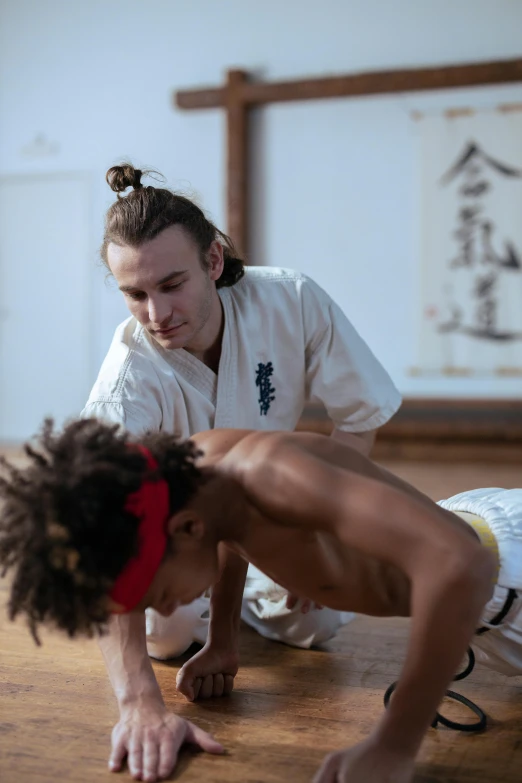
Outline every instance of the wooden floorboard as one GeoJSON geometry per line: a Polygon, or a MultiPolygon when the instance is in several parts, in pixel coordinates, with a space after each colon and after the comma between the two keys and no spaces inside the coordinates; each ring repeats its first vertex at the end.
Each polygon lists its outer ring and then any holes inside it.
{"type": "MultiPolygon", "coordinates": [[[[399,673],[408,631],[407,621],[358,618],[322,649],[310,651],[297,650],[262,639],[249,628],[242,628],[242,666],[236,681],[236,689],[231,698],[187,705],[175,692],[175,675],[180,662],[154,664],[168,706],[211,732],[226,746],[229,755],[220,758],[185,751],[173,780],[224,783],[273,783],[309,781],[325,753],[354,743],[365,737],[381,712],[384,689],[399,673]]],[[[127,771],[116,777],[106,770],[111,728],[117,718],[117,709],[96,643],[88,641],[71,642],[56,634],[44,633],[42,648],[36,648],[22,623],[7,623],[3,609],[0,613],[0,782],[5,783],[88,783],[131,779],[127,771]]],[[[416,779],[420,783],[520,783],[522,779],[522,678],[506,678],[477,666],[473,675],[456,689],[478,702],[490,716],[490,726],[483,735],[463,735],[443,729],[431,730],[423,746],[416,779]]],[[[520,469],[513,465],[505,466],[395,463],[389,467],[435,498],[476,486],[520,486],[520,469]]],[[[6,586],[0,587],[0,604],[5,602],[6,586]]]]}

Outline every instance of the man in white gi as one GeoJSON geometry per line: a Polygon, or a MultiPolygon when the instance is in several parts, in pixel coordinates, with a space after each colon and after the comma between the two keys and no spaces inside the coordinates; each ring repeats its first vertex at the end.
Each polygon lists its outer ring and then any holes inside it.
{"type": "MultiPolygon", "coordinates": [[[[228,237],[221,233],[194,203],[167,190],[140,184],[142,173],[126,164],[111,168],[106,177],[113,191],[134,190],[117,200],[107,212],[102,258],[124,294],[131,317],[118,327],[83,414],[118,423],[136,435],[148,430],[166,430],[183,438],[214,427],[277,430],[294,430],[307,400],[322,402],[334,426],[331,436],[369,452],[377,429],[397,411],[401,398],[387,374],[339,308],[315,282],[298,272],[280,268],[243,267],[228,237]]],[[[200,699],[229,691],[238,667],[238,636],[241,617],[265,637],[304,648],[330,639],[352,615],[305,605],[258,571],[229,555],[223,561],[222,578],[209,597],[204,596],[165,618],[148,609],[145,628],[141,614],[115,616],[100,643],[120,708],[120,720],[113,732],[110,768],[118,770],[127,752],[132,774],[156,781],[179,739],[176,717],[166,710],[147,654],[162,659],[181,655],[195,640],[205,645],[180,671],[177,680],[198,680],[200,699]]]]}

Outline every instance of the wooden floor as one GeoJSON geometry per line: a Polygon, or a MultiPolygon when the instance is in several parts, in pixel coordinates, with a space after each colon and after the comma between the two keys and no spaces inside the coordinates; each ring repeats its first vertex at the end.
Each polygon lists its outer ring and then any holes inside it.
{"type": "MultiPolygon", "coordinates": [[[[320,650],[301,651],[264,640],[246,627],[242,630],[242,667],[236,681],[236,692],[229,698],[189,706],[175,693],[175,674],[180,662],[154,665],[168,706],[213,733],[227,747],[228,757],[214,757],[185,751],[173,780],[225,783],[273,783],[310,781],[324,754],[363,739],[381,712],[383,691],[398,676],[407,633],[407,622],[358,619],[344,628],[337,638],[320,650]]],[[[118,713],[96,642],[69,642],[56,635],[44,634],[44,647],[37,649],[22,624],[9,624],[0,611],[0,782],[5,783],[99,783],[131,779],[126,771],[117,778],[106,770],[110,732],[118,713]]],[[[423,747],[416,780],[425,783],[440,781],[447,783],[520,783],[522,779],[522,678],[509,679],[478,668],[458,690],[478,702],[490,716],[490,727],[484,735],[464,735],[442,729],[430,731],[423,747]]],[[[520,466],[405,464],[387,466],[434,497],[442,497],[472,486],[520,486],[520,466]]],[[[0,589],[0,604],[5,601],[5,587],[0,589]]]]}

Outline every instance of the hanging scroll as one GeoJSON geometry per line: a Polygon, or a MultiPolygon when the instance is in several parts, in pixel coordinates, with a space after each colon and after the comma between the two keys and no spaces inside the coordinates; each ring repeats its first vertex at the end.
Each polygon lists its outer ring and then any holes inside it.
{"type": "Polygon", "coordinates": [[[476,112],[468,111],[420,117],[422,182],[421,187],[421,287],[419,303],[419,349],[417,372],[463,375],[522,375],[522,110],[504,110],[476,112]]]}

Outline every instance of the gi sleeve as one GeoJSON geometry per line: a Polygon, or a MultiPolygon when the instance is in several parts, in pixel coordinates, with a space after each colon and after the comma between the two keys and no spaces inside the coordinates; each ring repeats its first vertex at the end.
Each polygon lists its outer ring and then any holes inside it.
{"type": "Polygon", "coordinates": [[[400,407],[401,396],[386,371],[336,303],[312,279],[304,277],[301,289],[301,297],[305,339],[306,377],[306,387],[307,399],[311,402],[321,401],[336,428],[343,431],[356,433],[374,430],[387,422],[400,407]]]}

